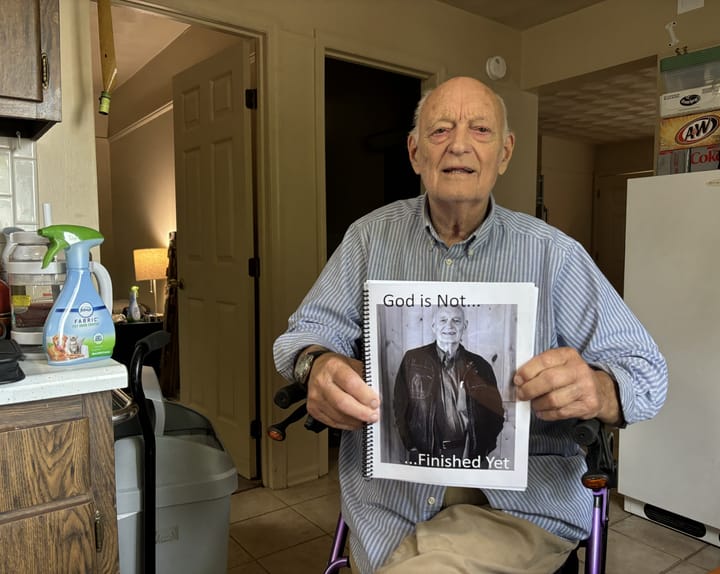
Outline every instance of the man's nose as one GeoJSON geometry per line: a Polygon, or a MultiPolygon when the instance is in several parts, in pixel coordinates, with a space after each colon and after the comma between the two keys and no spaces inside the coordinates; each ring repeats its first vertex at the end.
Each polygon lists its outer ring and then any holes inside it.
{"type": "Polygon", "coordinates": [[[464,126],[457,126],[455,130],[453,130],[449,146],[449,151],[454,154],[462,154],[466,153],[471,149],[470,134],[470,130],[464,126]]]}

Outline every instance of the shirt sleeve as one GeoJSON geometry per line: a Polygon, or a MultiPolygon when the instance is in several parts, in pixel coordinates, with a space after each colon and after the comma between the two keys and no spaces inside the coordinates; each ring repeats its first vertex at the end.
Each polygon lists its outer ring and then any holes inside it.
{"type": "Polygon", "coordinates": [[[329,260],[318,278],[296,311],[289,317],[287,331],[275,340],[273,349],[275,365],[279,373],[287,380],[291,380],[295,357],[305,347],[316,344],[350,357],[361,358],[362,350],[363,290],[367,267],[367,248],[359,225],[353,223],[348,230],[342,242],[329,260]]]}
{"type": "Polygon", "coordinates": [[[590,365],[606,372],[616,381],[625,422],[629,424],[651,418],[657,414],[664,402],[667,394],[668,374],[666,362],[654,340],[601,272],[580,244],[575,243],[574,248],[561,267],[553,292],[553,304],[558,345],[575,347],[590,365]]]}

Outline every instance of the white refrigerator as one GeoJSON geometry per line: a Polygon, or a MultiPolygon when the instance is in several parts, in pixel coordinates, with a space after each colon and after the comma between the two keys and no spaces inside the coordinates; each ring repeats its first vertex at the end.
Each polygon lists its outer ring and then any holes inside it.
{"type": "Polygon", "coordinates": [[[619,492],[625,496],[625,510],[720,546],[720,301],[720,170],[709,171],[632,179],[628,181],[624,297],[630,307],[651,333],[668,361],[670,381],[667,401],[656,418],[621,429],[619,441],[619,492]]]}

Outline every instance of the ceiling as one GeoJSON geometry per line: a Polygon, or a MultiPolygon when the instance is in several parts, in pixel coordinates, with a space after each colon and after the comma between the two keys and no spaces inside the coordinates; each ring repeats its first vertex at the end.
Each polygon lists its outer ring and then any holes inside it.
{"type": "MultiPolygon", "coordinates": [[[[577,78],[563,83],[562,87],[542,89],[539,95],[539,134],[544,135],[553,135],[575,139],[597,144],[637,139],[654,136],[657,119],[657,69],[654,61],[644,63],[632,69],[625,68],[595,75],[590,79],[577,78]]],[[[521,31],[601,2],[604,0],[437,0],[498,22],[514,29],[521,31]]]]}
{"type": "MultiPolygon", "coordinates": [[[[592,79],[577,78],[562,85],[541,90],[539,96],[539,131],[541,135],[554,135],[594,143],[608,143],[654,136],[657,108],[656,64],[652,62],[639,67],[594,75],[592,79]]],[[[188,25],[163,16],[120,5],[112,5],[114,39],[118,73],[112,89],[117,88],[187,29],[188,25]]],[[[523,30],[601,2],[600,0],[437,0],[496,21],[517,30],[523,30]]],[[[95,44],[93,55],[95,93],[99,94],[101,90],[96,4],[90,1],[92,34],[95,44]]]]}
{"type": "Polygon", "coordinates": [[[579,10],[594,4],[600,3],[605,0],[505,0],[501,1],[495,0],[438,0],[445,3],[506,25],[517,30],[524,30],[579,10]]]}
{"type": "MultiPolygon", "coordinates": [[[[119,5],[112,5],[111,9],[117,73],[111,89],[116,89],[131,77],[185,31],[190,25],[157,14],[119,5]]],[[[102,80],[99,55],[97,4],[89,1],[90,9],[91,38],[94,45],[92,52],[94,93],[99,95],[102,88],[102,80]]]]}

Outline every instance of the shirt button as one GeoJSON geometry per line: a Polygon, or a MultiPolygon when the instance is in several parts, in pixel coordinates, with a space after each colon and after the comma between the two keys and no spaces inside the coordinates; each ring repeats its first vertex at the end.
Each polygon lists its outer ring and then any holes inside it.
{"type": "Polygon", "coordinates": [[[471,258],[474,254],[474,250],[469,250],[468,254],[471,258]]]}
{"type": "Polygon", "coordinates": [[[436,498],[432,496],[427,499],[427,500],[428,505],[432,506],[435,505],[436,502],[436,498]]]}
{"type": "Polygon", "coordinates": [[[453,260],[451,258],[447,258],[445,261],[445,262],[447,266],[451,266],[453,264],[453,260]]]}

